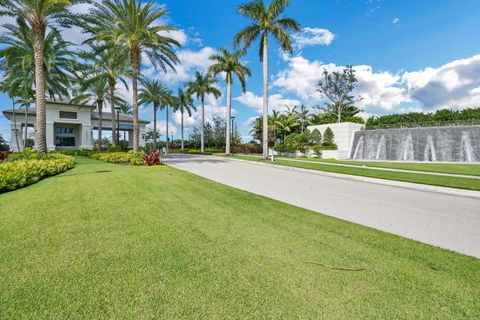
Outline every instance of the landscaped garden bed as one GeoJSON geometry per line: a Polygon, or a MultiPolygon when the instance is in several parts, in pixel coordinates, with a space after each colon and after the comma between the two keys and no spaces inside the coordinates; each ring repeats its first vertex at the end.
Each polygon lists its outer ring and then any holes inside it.
{"type": "Polygon", "coordinates": [[[161,156],[159,152],[151,152],[147,155],[142,151],[134,152],[136,151],[130,151],[126,152],[98,152],[89,154],[90,158],[110,163],[141,166],[144,165],[153,166],[161,164],[161,156]]]}
{"type": "Polygon", "coordinates": [[[23,152],[8,154],[0,164],[0,193],[14,190],[34,183],[46,177],[55,175],[66,171],[74,167],[75,161],[73,157],[57,153],[50,153],[43,155],[39,154],[28,149],[23,152]]]}

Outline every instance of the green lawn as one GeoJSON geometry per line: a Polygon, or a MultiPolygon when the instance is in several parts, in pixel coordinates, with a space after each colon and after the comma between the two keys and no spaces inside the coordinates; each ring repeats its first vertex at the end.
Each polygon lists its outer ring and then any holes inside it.
{"type": "Polygon", "coordinates": [[[141,319],[217,318],[254,319],[270,318],[287,319],[480,319],[480,260],[433,247],[305,210],[232,188],[168,167],[139,167],[115,165],[79,158],[79,165],[71,171],[16,191],[0,195],[0,319],[104,319],[108,318],[141,319]],[[340,267],[364,267],[363,271],[339,271],[306,262],[315,262],[340,267]]]}
{"type": "MultiPolygon", "coordinates": [[[[354,167],[335,166],[323,163],[320,161],[314,161],[315,163],[296,161],[292,161],[281,157],[275,158],[275,162],[261,160],[261,157],[253,155],[235,155],[234,158],[251,161],[266,162],[271,164],[308,169],[337,173],[362,176],[382,179],[393,180],[439,186],[456,188],[480,191],[480,179],[458,177],[442,176],[405,172],[399,172],[379,170],[364,168],[362,166],[354,167]]],[[[460,171],[463,169],[454,169],[455,164],[450,165],[445,165],[445,170],[456,171],[460,171]],[[449,170],[448,166],[453,166],[449,170]]],[[[429,167],[429,164],[418,164],[425,169],[436,170],[429,167]]],[[[306,161],[311,159],[302,159],[306,161]]],[[[467,165],[459,165],[462,166],[469,166],[467,165]]],[[[447,173],[454,173],[452,172],[444,172],[447,173]]]]}
{"type": "Polygon", "coordinates": [[[305,160],[329,163],[373,167],[397,169],[418,171],[453,174],[466,175],[480,176],[480,164],[470,164],[460,163],[456,164],[438,163],[414,163],[392,162],[361,161],[355,160],[344,160],[322,159],[309,158],[305,160]]]}

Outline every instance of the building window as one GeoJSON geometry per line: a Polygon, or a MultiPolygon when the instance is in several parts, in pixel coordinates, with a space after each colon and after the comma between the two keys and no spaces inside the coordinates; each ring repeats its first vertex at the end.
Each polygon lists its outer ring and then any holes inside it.
{"type": "Polygon", "coordinates": [[[59,127],[55,128],[55,133],[60,134],[75,134],[75,128],[68,128],[62,127],[59,127]]]}
{"type": "Polygon", "coordinates": [[[75,137],[65,137],[57,136],[56,139],[56,146],[65,147],[75,147],[76,145],[75,137]]]}
{"type": "Polygon", "coordinates": [[[63,111],[59,111],[59,116],[60,118],[69,119],[77,119],[77,112],[63,111]]]}
{"type": "Polygon", "coordinates": [[[72,95],[73,97],[77,97],[78,93],[77,89],[72,89],[72,95]]]}

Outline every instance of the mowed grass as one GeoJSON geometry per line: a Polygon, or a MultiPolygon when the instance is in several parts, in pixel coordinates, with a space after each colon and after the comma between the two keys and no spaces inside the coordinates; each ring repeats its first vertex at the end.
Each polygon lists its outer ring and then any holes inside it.
{"type": "Polygon", "coordinates": [[[278,202],[235,189],[168,167],[138,167],[115,165],[79,158],[79,164],[71,171],[16,191],[0,195],[0,319],[207,319],[449,319],[480,319],[480,260],[426,245],[278,202]],[[315,262],[337,267],[364,267],[363,271],[343,271],[309,263],[315,262]]]}
{"type": "MultiPolygon", "coordinates": [[[[369,177],[382,179],[431,185],[480,191],[480,179],[475,177],[469,178],[450,176],[441,176],[430,174],[425,174],[410,172],[397,172],[393,171],[377,170],[360,166],[350,167],[329,165],[320,161],[313,160],[314,163],[309,162],[295,161],[279,157],[275,158],[274,162],[262,160],[261,157],[253,155],[235,155],[231,157],[243,160],[255,161],[278,165],[329,172],[369,177]]],[[[426,163],[422,168],[428,168],[426,163]]],[[[309,161],[311,159],[298,159],[309,161]]],[[[455,166],[455,164],[445,166],[455,166]]],[[[445,169],[452,171],[455,169],[445,169]]],[[[443,172],[446,173],[454,173],[452,172],[443,172]]]]}
{"type": "Polygon", "coordinates": [[[390,162],[365,161],[355,160],[345,160],[323,159],[309,158],[306,160],[313,161],[324,162],[326,163],[343,164],[359,166],[396,169],[418,171],[440,173],[454,174],[465,175],[480,176],[480,164],[452,163],[426,163],[390,162]]]}

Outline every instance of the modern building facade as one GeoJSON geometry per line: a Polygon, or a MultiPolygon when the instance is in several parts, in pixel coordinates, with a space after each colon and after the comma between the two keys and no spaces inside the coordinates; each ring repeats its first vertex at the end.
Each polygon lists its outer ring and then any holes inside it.
{"type": "MultiPolygon", "coordinates": [[[[99,119],[99,115],[93,106],[79,105],[64,101],[46,101],[46,137],[48,150],[57,150],[80,149],[84,148],[93,149],[95,140],[94,130],[98,130],[99,119]]],[[[12,150],[23,149],[25,145],[24,136],[24,131],[27,127],[36,129],[36,112],[35,108],[30,108],[25,117],[25,109],[16,110],[16,121],[14,122],[13,110],[7,110],[3,111],[3,115],[10,121],[11,133],[10,147],[12,150]]],[[[116,125],[120,133],[120,139],[128,140],[129,147],[133,147],[133,116],[119,113],[118,118],[120,122],[116,125]]],[[[109,112],[102,112],[102,132],[112,130],[111,125],[111,120],[112,114],[109,112]]],[[[146,141],[146,125],[150,122],[139,119],[140,142],[140,146],[144,148],[146,141]]],[[[77,94],[76,89],[71,89],[72,97],[77,94]]]]}

